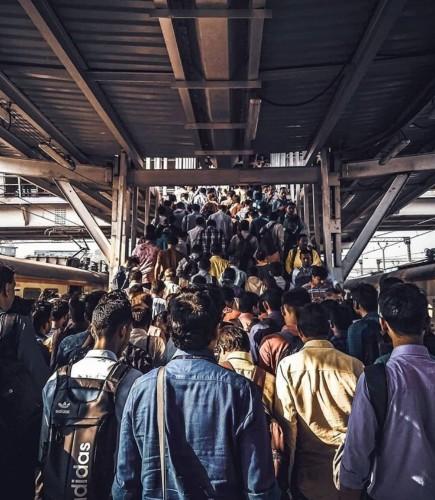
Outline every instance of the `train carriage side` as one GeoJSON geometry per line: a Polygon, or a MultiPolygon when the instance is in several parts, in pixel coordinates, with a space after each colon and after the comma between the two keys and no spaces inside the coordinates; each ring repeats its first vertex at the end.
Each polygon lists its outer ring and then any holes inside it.
{"type": "Polygon", "coordinates": [[[108,276],[104,274],[80,269],[32,261],[28,260],[2,256],[0,261],[14,269],[16,274],[16,295],[28,300],[36,300],[44,289],[49,289],[61,294],[80,292],[88,293],[93,290],[100,289],[107,289],[108,283],[108,276]]]}

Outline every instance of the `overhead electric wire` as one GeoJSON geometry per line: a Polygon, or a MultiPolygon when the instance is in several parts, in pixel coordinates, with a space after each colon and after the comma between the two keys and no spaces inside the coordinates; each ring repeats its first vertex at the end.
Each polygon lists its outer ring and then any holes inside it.
{"type": "MultiPolygon", "coordinates": [[[[45,208],[45,204],[32,203],[27,200],[19,195],[15,195],[11,197],[13,198],[17,198],[23,201],[28,204],[28,205],[42,208],[47,212],[56,217],[57,215],[56,213],[49,210],[45,208]]],[[[79,227],[83,227],[83,226],[65,217],[63,217],[64,220],[70,223],[79,227]]],[[[4,186],[0,186],[0,190],[1,189],[5,192],[6,192],[6,188],[4,186]]],[[[11,206],[11,204],[5,203],[3,203],[4,205],[11,206]]],[[[29,213],[32,213],[32,212],[29,211],[29,213]]],[[[36,214],[33,213],[35,216],[36,214]]]]}
{"type": "Polygon", "coordinates": [[[318,93],[312,97],[306,100],[298,102],[288,103],[279,103],[270,99],[265,97],[264,95],[260,95],[260,99],[269,104],[273,106],[280,107],[298,107],[306,105],[311,103],[315,101],[324,95],[340,80],[343,75],[346,66],[345,64],[338,73],[327,86],[318,93]]]}

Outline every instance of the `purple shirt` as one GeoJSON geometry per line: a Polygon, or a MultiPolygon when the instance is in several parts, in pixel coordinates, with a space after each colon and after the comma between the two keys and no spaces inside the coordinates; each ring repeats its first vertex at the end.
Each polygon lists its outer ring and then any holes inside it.
{"type": "Polygon", "coordinates": [[[343,486],[352,489],[362,489],[369,478],[371,482],[367,492],[376,500],[392,499],[397,500],[434,500],[435,493],[435,362],[430,356],[426,347],[418,345],[405,345],[394,348],[386,367],[388,390],[388,409],[383,433],[383,437],[373,468],[369,457],[375,448],[375,436],[377,429],[377,423],[374,411],[368,396],[368,392],[364,374],[359,379],[349,421],[344,453],[340,471],[340,481],[343,486]]]}

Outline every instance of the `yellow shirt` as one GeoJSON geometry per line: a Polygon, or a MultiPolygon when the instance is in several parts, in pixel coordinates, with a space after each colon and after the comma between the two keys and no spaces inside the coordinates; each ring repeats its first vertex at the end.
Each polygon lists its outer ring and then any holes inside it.
{"type": "Polygon", "coordinates": [[[213,255],[210,259],[211,268],[209,272],[213,276],[214,276],[218,281],[225,269],[230,265],[229,261],[221,257],[222,256],[213,255]]]}
{"type": "MultiPolygon", "coordinates": [[[[294,268],[298,269],[302,267],[302,262],[300,256],[300,252],[301,254],[300,248],[297,248],[294,260],[292,266],[292,259],[294,248],[290,250],[286,258],[285,265],[286,273],[291,274],[294,268]]],[[[323,265],[322,261],[318,253],[315,249],[311,249],[313,260],[312,265],[319,266],[323,265]]]]}
{"type": "Polygon", "coordinates": [[[316,488],[333,488],[332,477],[332,462],[335,451],[344,439],[352,403],[358,379],[364,368],[360,361],[339,351],[328,340],[309,340],[299,352],[284,358],[278,365],[276,383],[275,414],[282,423],[287,441],[292,451],[292,463],[296,454],[298,485],[304,495],[310,498],[315,496],[316,488]]]}
{"type": "MultiPolygon", "coordinates": [[[[229,362],[237,373],[252,381],[253,379],[256,366],[253,362],[251,354],[247,352],[239,351],[234,351],[227,354],[224,359],[229,362]]],[[[263,403],[268,410],[272,413],[274,406],[275,382],[275,376],[267,372],[266,373],[263,391],[263,403]]]]}

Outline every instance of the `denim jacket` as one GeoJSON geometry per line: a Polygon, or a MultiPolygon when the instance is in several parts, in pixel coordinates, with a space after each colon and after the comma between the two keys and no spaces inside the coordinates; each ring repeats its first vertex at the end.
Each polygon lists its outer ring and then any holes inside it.
{"type": "MultiPolygon", "coordinates": [[[[209,351],[189,352],[178,350],[166,367],[166,381],[165,390],[167,489],[167,499],[186,499],[219,498],[227,500],[244,499],[267,499],[278,498],[274,476],[270,444],[260,392],[248,379],[217,365],[209,351]]],[[[153,370],[136,381],[129,395],[122,418],[117,466],[112,492],[114,500],[162,498],[158,429],[157,425],[156,392],[157,370],[153,370]]]]}

